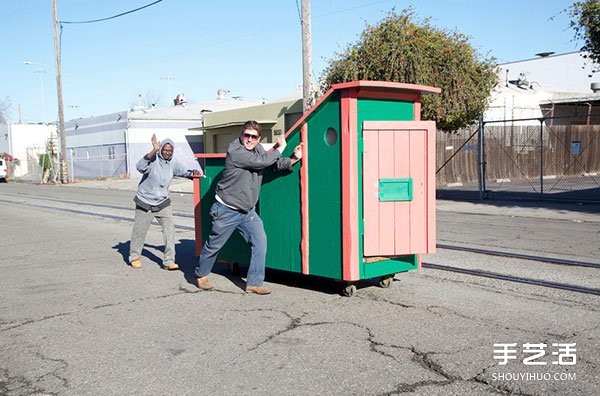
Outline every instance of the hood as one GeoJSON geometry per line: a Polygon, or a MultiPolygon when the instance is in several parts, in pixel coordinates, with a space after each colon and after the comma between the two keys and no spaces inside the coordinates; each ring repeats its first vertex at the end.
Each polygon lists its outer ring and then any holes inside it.
{"type": "Polygon", "coordinates": [[[173,152],[174,154],[175,150],[175,146],[174,143],[171,139],[167,138],[163,140],[162,140],[160,144],[160,148],[157,154],[157,156],[161,159],[165,160],[162,155],[162,150],[165,144],[169,144],[172,146],[173,152]]]}

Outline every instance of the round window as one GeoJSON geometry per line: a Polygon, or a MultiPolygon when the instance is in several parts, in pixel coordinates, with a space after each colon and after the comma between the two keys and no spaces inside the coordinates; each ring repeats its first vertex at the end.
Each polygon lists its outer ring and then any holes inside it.
{"type": "Polygon", "coordinates": [[[332,146],[336,144],[338,138],[337,131],[333,128],[329,127],[326,132],[325,135],[325,140],[328,145],[332,146]]]}

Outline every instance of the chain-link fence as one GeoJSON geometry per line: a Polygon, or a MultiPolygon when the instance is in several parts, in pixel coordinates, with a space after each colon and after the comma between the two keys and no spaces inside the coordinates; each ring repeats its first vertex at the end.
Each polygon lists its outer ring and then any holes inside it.
{"type": "Polygon", "coordinates": [[[471,197],[520,198],[578,201],[600,201],[600,124],[579,124],[553,118],[507,120],[482,122],[476,127],[451,133],[438,132],[437,169],[438,197],[447,197],[461,193],[471,197]]]}
{"type": "Polygon", "coordinates": [[[67,160],[70,168],[70,172],[72,179],[83,179],[83,180],[126,177],[127,173],[127,153],[124,145],[108,145],[106,146],[96,146],[81,148],[75,148],[70,150],[67,160]]]}

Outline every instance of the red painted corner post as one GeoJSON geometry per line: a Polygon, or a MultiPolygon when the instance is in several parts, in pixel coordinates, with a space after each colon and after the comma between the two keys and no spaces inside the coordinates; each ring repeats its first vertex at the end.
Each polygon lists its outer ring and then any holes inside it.
{"type": "Polygon", "coordinates": [[[193,176],[193,192],[194,214],[195,240],[195,252],[196,256],[199,256],[202,248],[202,236],[201,217],[200,186],[200,176],[193,176]]]}

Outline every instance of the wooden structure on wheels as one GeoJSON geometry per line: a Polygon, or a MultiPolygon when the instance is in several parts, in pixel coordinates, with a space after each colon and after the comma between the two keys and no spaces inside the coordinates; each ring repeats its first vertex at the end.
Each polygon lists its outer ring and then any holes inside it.
{"type": "MultiPolygon", "coordinates": [[[[298,143],[303,142],[303,160],[295,166],[294,174],[282,176],[266,169],[257,210],[263,220],[268,239],[267,268],[329,278],[344,282],[343,294],[352,295],[356,291],[355,283],[362,279],[380,278],[380,285],[387,288],[392,282],[395,274],[419,268],[421,254],[435,252],[435,122],[421,120],[421,98],[424,93],[441,93],[439,88],[409,84],[373,81],[355,81],[333,85],[309,111],[285,133],[288,145],[283,155],[289,155],[298,143]]],[[[209,235],[211,224],[209,210],[214,200],[214,190],[223,169],[225,154],[197,154],[205,163],[205,178],[194,178],[196,254],[199,255],[204,239],[209,235]]],[[[219,259],[228,262],[249,263],[249,250],[244,240],[236,232],[221,251],[219,259]]]]}

